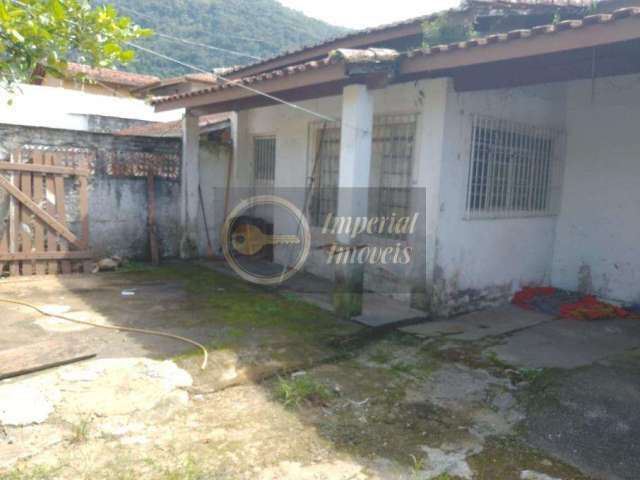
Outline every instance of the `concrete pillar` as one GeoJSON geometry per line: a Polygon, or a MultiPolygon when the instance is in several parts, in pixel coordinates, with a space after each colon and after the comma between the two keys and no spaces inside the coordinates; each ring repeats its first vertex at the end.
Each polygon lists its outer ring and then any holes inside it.
{"type": "Polygon", "coordinates": [[[182,233],[180,247],[180,256],[184,259],[199,257],[200,250],[198,244],[199,195],[198,190],[200,182],[199,177],[199,117],[194,115],[187,111],[183,118],[182,141],[182,164],[181,181],[180,214],[182,233]]]}
{"type": "MultiPolygon", "coordinates": [[[[352,218],[368,216],[368,199],[370,180],[374,104],[372,95],[365,85],[350,85],[344,88],[343,95],[338,200],[337,216],[352,218]]],[[[347,319],[362,314],[363,299],[364,265],[359,265],[355,262],[336,265],[334,295],[334,307],[337,314],[347,319]]],[[[360,239],[343,233],[338,235],[337,242],[346,247],[354,247],[360,244],[360,239]]]]}
{"type": "Polygon", "coordinates": [[[233,160],[232,185],[236,192],[236,196],[242,196],[246,195],[253,184],[252,153],[252,140],[249,131],[249,111],[241,111],[233,114],[231,124],[233,143],[233,160]]]}
{"type": "MultiPolygon", "coordinates": [[[[417,127],[416,148],[416,170],[414,171],[415,187],[423,188],[424,199],[414,198],[414,209],[425,208],[425,217],[420,234],[414,235],[414,258],[424,257],[424,261],[415,264],[412,273],[412,307],[429,312],[437,310],[438,295],[437,252],[437,240],[439,220],[441,215],[441,196],[442,168],[449,144],[447,123],[454,113],[451,104],[451,94],[453,90],[453,83],[451,78],[440,78],[424,81],[422,85],[424,95],[421,113],[417,127]]],[[[450,139],[456,142],[460,139],[450,139]]]]}

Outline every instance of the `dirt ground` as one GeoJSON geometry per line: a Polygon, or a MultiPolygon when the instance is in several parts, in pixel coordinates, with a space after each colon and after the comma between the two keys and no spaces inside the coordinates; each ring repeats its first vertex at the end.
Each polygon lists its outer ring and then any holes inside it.
{"type": "Polygon", "coordinates": [[[113,274],[0,283],[0,298],[16,298],[70,315],[107,324],[160,329],[206,342],[211,354],[207,370],[200,371],[201,355],[187,346],[172,340],[86,328],[44,317],[18,306],[0,305],[3,329],[0,350],[61,337],[95,350],[96,359],[0,383],[0,479],[114,479],[202,480],[207,479],[298,479],[579,480],[594,478],[534,447],[528,437],[531,400],[547,396],[551,374],[548,370],[512,367],[486,351],[498,342],[494,337],[471,342],[440,336],[423,338],[405,333],[369,330],[338,320],[327,312],[290,296],[251,287],[214,271],[192,264],[175,264],[156,269],[138,266],[113,274]]]}

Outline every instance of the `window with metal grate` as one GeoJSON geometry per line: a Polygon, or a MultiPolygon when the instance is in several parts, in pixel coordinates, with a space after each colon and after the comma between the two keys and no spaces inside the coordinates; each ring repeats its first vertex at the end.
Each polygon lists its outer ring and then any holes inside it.
{"type": "Polygon", "coordinates": [[[276,146],[276,139],[273,135],[268,137],[258,137],[254,138],[254,185],[257,190],[264,189],[273,188],[275,183],[276,146]]]}
{"type": "MultiPolygon", "coordinates": [[[[379,115],[374,118],[374,129],[372,137],[372,156],[369,203],[369,216],[374,217],[408,216],[410,207],[410,191],[414,160],[415,141],[417,114],[404,114],[402,115],[379,115]]],[[[339,122],[328,124],[318,123],[312,124],[312,144],[316,145],[316,151],[312,152],[314,163],[313,183],[314,187],[310,210],[312,224],[318,226],[323,224],[324,220],[329,213],[336,214],[341,132],[339,122]]]]}
{"type": "Polygon", "coordinates": [[[466,218],[502,218],[553,215],[555,211],[552,200],[553,177],[558,168],[560,139],[564,136],[560,130],[483,116],[472,116],[471,150],[466,199],[466,218]]]}

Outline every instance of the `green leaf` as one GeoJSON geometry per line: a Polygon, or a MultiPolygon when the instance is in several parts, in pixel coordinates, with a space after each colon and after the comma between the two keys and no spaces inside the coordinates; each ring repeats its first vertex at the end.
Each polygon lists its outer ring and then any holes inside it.
{"type": "Polygon", "coordinates": [[[10,29],[8,33],[9,33],[11,37],[13,37],[14,40],[20,43],[22,43],[26,40],[25,39],[18,31],[14,29],[10,29]]]}

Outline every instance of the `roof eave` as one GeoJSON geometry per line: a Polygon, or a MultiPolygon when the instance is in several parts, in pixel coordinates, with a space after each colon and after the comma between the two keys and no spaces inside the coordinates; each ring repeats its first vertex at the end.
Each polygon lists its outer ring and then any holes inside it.
{"type": "MultiPolygon", "coordinates": [[[[317,93],[331,91],[320,88],[321,85],[334,85],[347,80],[344,63],[326,63],[319,67],[288,74],[284,72],[263,75],[260,79],[255,78],[243,80],[242,85],[247,88],[231,84],[224,85],[192,92],[181,95],[177,98],[159,99],[153,102],[156,111],[161,112],[183,108],[190,109],[199,109],[199,114],[205,114],[236,110],[233,106],[260,96],[250,89],[257,89],[261,92],[278,97],[285,97],[296,96],[297,101],[301,99],[300,92],[310,88],[315,89],[317,93]]],[[[261,104],[269,104],[269,99],[262,96],[261,104]]],[[[316,98],[313,91],[308,91],[309,98],[316,98]]],[[[277,103],[273,99],[270,103],[277,103]]]]}
{"type": "Polygon", "coordinates": [[[399,72],[401,76],[419,76],[428,73],[430,77],[440,71],[448,71],[457,68],[555,53],[627,41],[640,38],[640,15],[623,16],[630,12],[622,12],[618,15],[599,15],[585,18],[585,22],[566,21],[554,26],[537,27],[530,31],[514,32],[490,36],[485,39],[458,44],[436,47],[413,53],[401,61],[399,72]]]}

